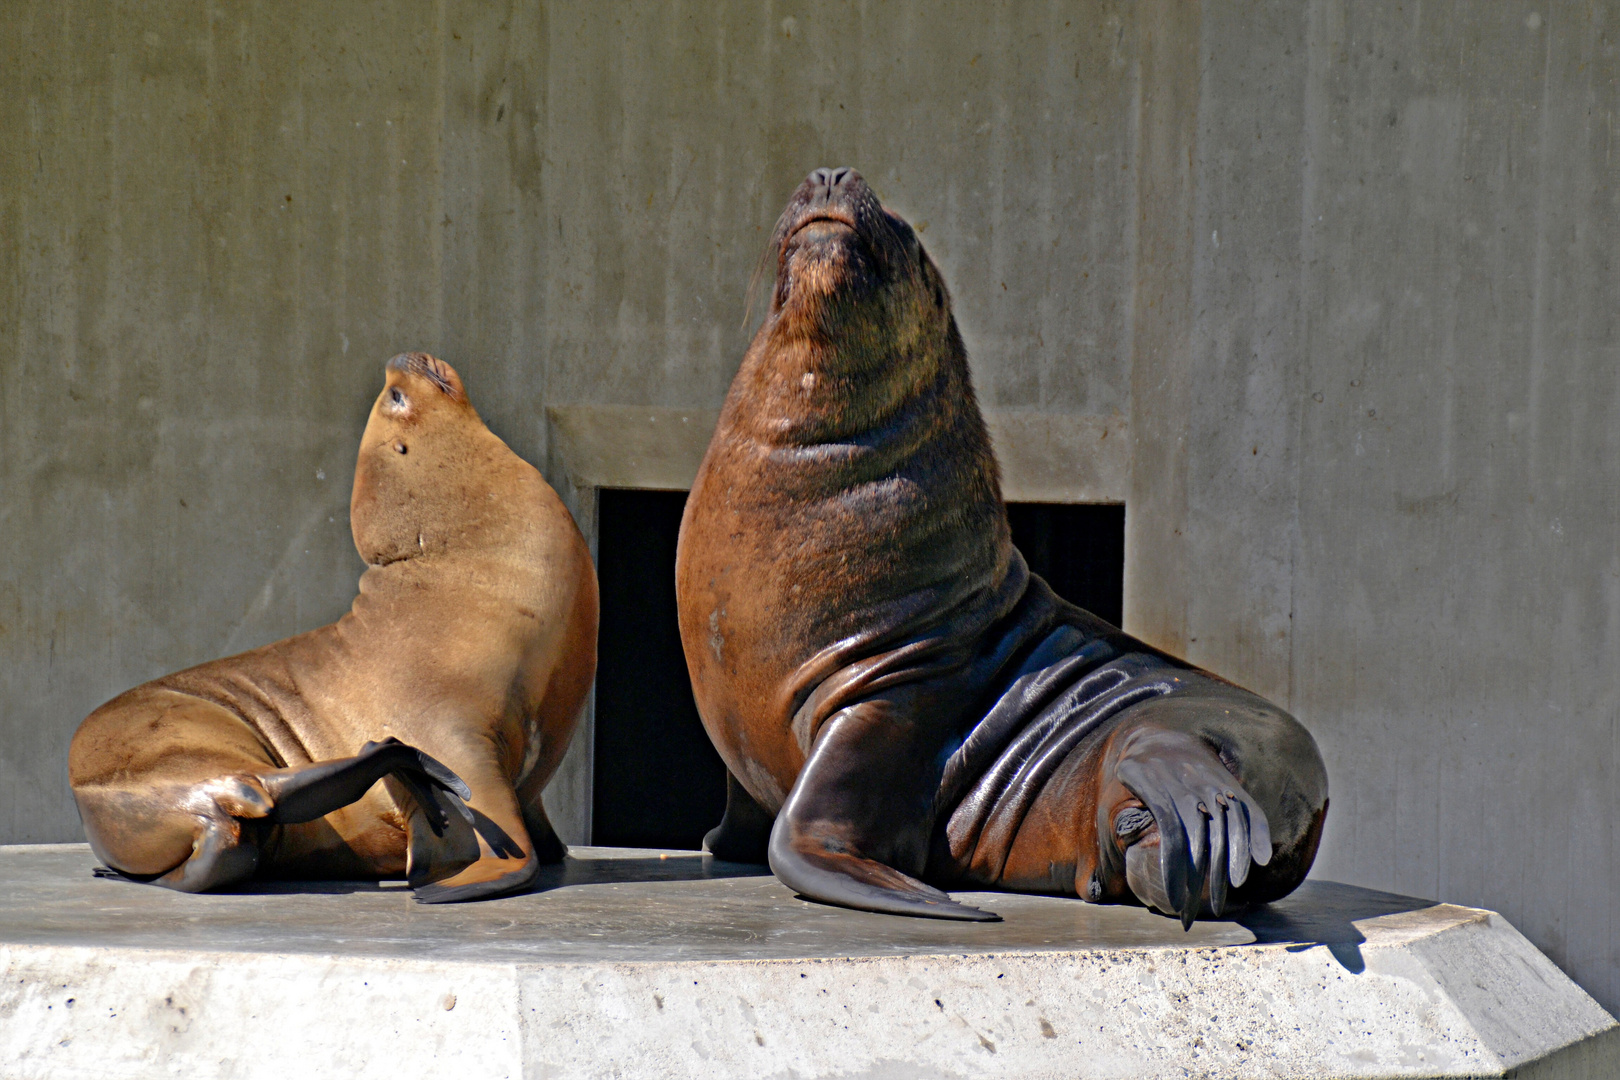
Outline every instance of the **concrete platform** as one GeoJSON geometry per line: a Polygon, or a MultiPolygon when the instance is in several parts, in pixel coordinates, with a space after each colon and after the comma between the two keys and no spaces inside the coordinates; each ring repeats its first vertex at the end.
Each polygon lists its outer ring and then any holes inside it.
{"type": "Polygon", "coordinates": [[[1001,924],[930,923],[800,902],[766,873],[689,853],[580,848],[529,895],[471,905],[421,907],[402,885],[335,883],[194,896],[90,876],[94,860],[83,844],[0,848],[0,1077],[578,1077],[1518,1077],[1610,1079],[1620,1075],[1620,1030],[1611,1018],[1497,914],[1314,881],[1284,902],[1237,920],[1195,924],[1191,932],[1147,911],[1009,894],[965,894],[1005,917],[1001,924]]]}

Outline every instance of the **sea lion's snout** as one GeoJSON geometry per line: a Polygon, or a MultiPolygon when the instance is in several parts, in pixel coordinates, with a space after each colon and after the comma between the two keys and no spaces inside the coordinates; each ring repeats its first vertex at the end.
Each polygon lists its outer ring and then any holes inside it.
{"type": "Polygon", "coordinates": [[[812,171],[807,178],[806,184],[819,185],[830,192],[847,181],[856,182],[861,182],[861,177],[856,171],[848,167],[819,168],[812,171]]]}
{"type": "Polygon", "coordinates": [[[858,227],[857,212],[864,197],[871,198],[871,191],[857,171],[847,167],[814,169],[802,184],[796,198],[802,197],[804,216],[795,231],[812,221],[821,220],[843,224],[853,229],[858,227]]]}
{"type": "Polygon", "coordinates": [[[772,240],[777,252],[777,282],[772,305],[779,312],[799,293],[807,300],[868,293],[915,270],[920,250],[914,232],[904,220],[886,210],[859,172],[848,167],[818,168],[810,173],[794,193],[779,220],[772,240]]]}
{"type": "Polygon", "coordinates": [[[845,229],[869,243],[884,223],[879,220],[887,216],[875,194],[856,170],[846,167],[819,168],[811,172],[793,194],[778,223],[775,240],[779,248],[786,248],[803,231],[823,226],[818,232],[824,235],[834,235],[845,229]]]}

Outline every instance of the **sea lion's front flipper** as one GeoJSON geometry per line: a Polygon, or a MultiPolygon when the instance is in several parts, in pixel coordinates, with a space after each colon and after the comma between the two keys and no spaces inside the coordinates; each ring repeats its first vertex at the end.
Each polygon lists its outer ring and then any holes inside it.
{"type": "Polygon", "coordinates": [[[489,858],[480,858],[446,881],[421,884],[413,887],[414,898],[421,904],[455,903],[495,898],[519,891],[533,883],[540,869],[540,861],[532,851],[525,855],[519,852],[498,857],[514,861],[493,869],[489,858]]]}
{"type": "Polygon", "coordinates": [[[852,908],[900,915],[969,921],[1000,921],[997,915],[958,902],[897,868],[896,864],[921,870],[926,861],[938,775],[913,764],[944,757],[921,746],[931,738],[928,725],[912,719],[909,709],[888,700],[868,700],[841,710],[826,722],[770,833],[769,866],[783,883],[809,899],[852,908]]]}
{"type": "Polygon", "coordinates": [[[1273,854],[1267,815],[1205,741],[1185,731],[1146,726],[1129,733],[1121,745],[1115,771],[1120,783],[1140,800],[1144,807],[1128,807],[1115,814],[1110,828],[1125,851],[1126,877],[1132,891],[1146,905],[1176,916],[1189,928],[1203,906],[1207,880],[1209,908],[1218,917],[1224,912],[1228,887],[1240,888],[1248,878],[1251,863],[1265,866],[1273,854]]]}
{"type": "Polygon", "coordinates": [[[850,908],[899,915],[968,921],[1001,921],[998,915],[953,900],[945,893],[874,860],[835,850],[842,842],[839,838],[797,830],[786,818],[779,816],[773,832],[768,861],[774,874],[791,889],[808,899],[850,908]]]}
{"type": "MultiPolygon", "coordinates": [[[[431,904],[460,902],[492,898],[519,891],[532,883],[539,871],[542,853],[533,842],[514,791],[494,758],[486,761],[457,761],[458,771],[472,790],[467,802],[468,817],[465,826],[453,821],[443,836],[427,834],[413,813],[408,825],[409,879],[418,902],[431,904]]],[[[555,844],[554,832],[547,838],[555,844]]]]}
{"type": "Polygon", "coordinates": [[[768,851],[774,817],[764,810],[728,770],[726,779],[727,797],[725,810],[721,823],[707,833],[702,842],[703,849],[718,859],[739,863],[762,864],[768,862],[768,851]]]}

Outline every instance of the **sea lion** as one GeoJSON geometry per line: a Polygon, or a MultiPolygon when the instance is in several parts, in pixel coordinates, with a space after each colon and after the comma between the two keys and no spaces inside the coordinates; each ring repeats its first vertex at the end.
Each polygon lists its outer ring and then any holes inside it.
{"type": "Polygon", "coordinates": [[[362,437],[351,502],[351,534],[366,565],[352,609],[332,625],[148,682],[99,707],[80,726],[70,747],[70,782],[93,851],[116,872],[186,892],[258,878],[406,878],[424,902],[467,900],[508,893],[529,883],[541,864],[564,854],[541,805],[541,791],[564,755],[594,673],[598,610],[596,579],[588,550],[572,518],[548,483],[483,424],[452,367],[423,353],[394,356],[362,437]]]}
{"type": "Polygon", "coordinates": [[[1326,775],[1313,738],[1289,714],[1251,693],[1154,649],[1054,595],[1012,546],[995,461],[943,280],[907,222],[886,210],[854,171],[821,169],[799,186],[775,228],[776,279],[769,310],[738,371],[683,514],[676,568],[681,635],[700,714],[731,774],[727,814],[707,844],[719,856],[767,860],[782,882],[811,899],[876,911],[957,919],[995,918],[952,900],[935,885],[1077,895],[1091,901],[1139,901],[1183,920],[1285,895],[1303,879],[1315,854],[1327,805],[1326,775]]]}

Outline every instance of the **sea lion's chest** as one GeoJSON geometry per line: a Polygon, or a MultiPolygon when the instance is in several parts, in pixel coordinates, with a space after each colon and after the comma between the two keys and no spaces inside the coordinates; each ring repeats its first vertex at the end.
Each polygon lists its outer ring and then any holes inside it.
{"type": "Polygon", "coordinates": [[[712,737],[735,770],[745,761],[764,765],[782,787],[792,786],[805,749],[791,731],[794,714],[829,666],[829,649],[854,660],[927,626],[962,597],[1005,572],[1005,527],[994,491],[973,461],[941,452],[940,439],[894,429],[873,438],[807,445],[771,441],[730,431],[722,424],[690,497],[676,567],[682,630],[697,703],[712,737]]]}

